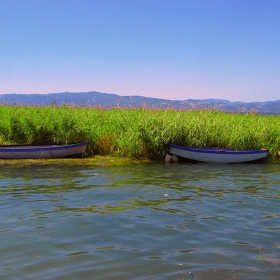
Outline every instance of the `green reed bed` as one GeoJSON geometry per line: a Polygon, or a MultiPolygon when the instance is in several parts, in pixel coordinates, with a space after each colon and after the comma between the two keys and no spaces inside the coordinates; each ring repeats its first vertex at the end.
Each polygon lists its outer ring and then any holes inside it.
{"type": "Polygon", "coordinates": [[[162,110],[142,108],[138,109],[133,108],[129,109],[119,108],[104,109],[100,108],[74,108],[66,105],[59,107],[44,107],[0,106],[0,144],[18,143],[37,144],[68,143],[89,140],[89,145],[86,152],[86,156],[101,155],[108,155],[130,157],[143,157],[155,160],[160,160],[165,156],[167,143],[173,143],[186,146],[207,147],[229,147],[237,149],[269,148],[271,157],[275,157],[280,147],[280,115],[274,115],[267,116],[254,114],[230,113],[207,110],[178,110],[168,109],[162,110]]]}

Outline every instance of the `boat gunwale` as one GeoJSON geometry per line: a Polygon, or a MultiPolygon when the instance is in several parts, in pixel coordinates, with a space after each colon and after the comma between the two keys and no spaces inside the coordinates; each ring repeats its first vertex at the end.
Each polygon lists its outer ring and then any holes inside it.
{"type": "Polygon", "coordinates": [[[217,154],[228,154],[232,155],[251,154],[268,154],[269,150],[267,149],[262,149],[242,150],[237,150],[226,148],[205,148],[185,147],[172,144],[170,144],[170,147],[175,148],[180,150],[184,150],[190,152],[198,153],[217,154]]]}
{"type": "Polygon", "coordinates": [[[29,152],[44,151],[48,151],[68,149],[81,147],[87,145],[88,145],[88,141],[84,141],[86,142],[73,143],[69,144],[60,144],[62,145],[57,144],[37,145],[29,144],[9,145],[0,145],[0,152],[3,153],[7,152],[11,153],[16,152],[29,152]]]}

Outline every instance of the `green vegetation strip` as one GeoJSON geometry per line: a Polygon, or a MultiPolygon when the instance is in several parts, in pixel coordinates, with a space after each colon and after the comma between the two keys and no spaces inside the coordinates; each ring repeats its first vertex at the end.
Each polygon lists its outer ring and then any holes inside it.
{"type": "Polygon", "coordinates": [[[97,156],[85,158],[70,158],[48,159],[10,159],[12,160],[6,159],[0,159],[0,166],[5,166],[7,165],[17,167],[33,165],[48,165],[48,166],[52,165],[75,166],[120,166],[132,164],[145,163],[150,163],[151,161],[147,159],[138,159],[122,157],[106,156],[101,156],[97,155],[97,156]]]}
{"type": "Polygon", "coordinates": [[[166,153],[166,146],[170,143],[193,147],[218,147],[240,149],[266,148],[270,150],[270,158],[275,158],[280,148],[280,115],[259,115],[252,113],[229,113],[212,110],[194,110],[152,109],[144,107],[140,109],[132,108],[128,109],[120,108],[105,109],[101,108],[80,108],[67,105],[59,107],[6,106],[2,105],[0,109],[0,144],[64,144],[88,140],[89,144],[83,157],[90,158],[97,155],[127,158],[137,160],[162,160],[166,153]]]}

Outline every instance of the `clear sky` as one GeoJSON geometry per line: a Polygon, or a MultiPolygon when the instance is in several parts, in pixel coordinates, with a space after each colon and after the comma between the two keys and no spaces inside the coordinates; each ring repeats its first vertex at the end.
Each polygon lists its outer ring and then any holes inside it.
{"type": "Polygon", "coordinates": [[[0,0],[0,94],[13,93],[40,93],[97,91],[122,95],[138,95],[176,100],[217,98],[235,101],[259,101],[280,100],[280,0],[0,0]]]}

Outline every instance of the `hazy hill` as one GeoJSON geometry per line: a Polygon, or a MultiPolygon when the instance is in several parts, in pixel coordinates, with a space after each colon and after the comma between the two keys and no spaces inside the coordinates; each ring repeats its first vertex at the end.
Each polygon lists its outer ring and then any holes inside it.
{"type": "Polygon", "coordinates": [[[95,107],[99,106],[104,108],[117,107],[115,106],[124,107],[142,107],[144,106],[152,108],[164,108],[171,107],[177,109],[190,109],[188,108],[196,109],[207,108],[225,111],[240,112],[244,112],[253,111],[258,113],[271,114],[280,114],[280,100],[275,101],[257,102],[232,102],[220,99],[206,99],[202,100],[198,99],[178,100],[170,100],[137,96],[120,96],[116,94],[110,94],[91,91],[93,92],[88,92],[72,93],[68,92],[44,94],[8,94],[0,95],[0,103],[10,105],[27,105],[42,106],[70,104],[77,107],[88,106],[95,107]]]}

